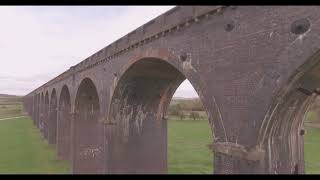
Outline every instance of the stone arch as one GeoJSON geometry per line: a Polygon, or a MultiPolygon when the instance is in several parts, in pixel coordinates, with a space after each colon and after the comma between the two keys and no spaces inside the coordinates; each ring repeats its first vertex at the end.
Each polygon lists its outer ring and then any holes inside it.
{"type": "Polygon", "coordinates": [[[43,130],[44,136],[47,140],[48,139],[49,127],[49,101],[50,101],[49,96],[49,92],[47,91],[46,90],[45,94],[43,106],[43,130]]]}
{"type": "Polygon", "coordinates": [[[100,114],[100,108],[98,92],[94,83],[90,78],[84,78],[81,82],[77,91],[75,102],[75,117],[73,135],[73,169],[74,173],[103,173],[104,168],[103,165],[104,160],[103,133],[103,126],[99,123],[98,119],[100,114]]]}
{"type": "Polygon", "coordinates": [[[320,50],[319,50],[293,72],[286,82],[273,99],[272,103],[266,115],[258,138],[259,146],[263,146],[266,151],[265,156],[265,172],[273,173],[305,173],[304,158],[304,143],[303,138],[304,130],[303,123],[307,110],[314,101],[316,97],[320,92],[320,63],[319,59],[320,55],[320,50]]]}
{"type": "Polygon", "coordinates": [[[35,106],[35,124],[38,129],[39,127],[39,110],[40,98],[40,94],[37,93],[36,95],[35,106]]]}
{"type": "Polygon", "coordinates": [[[44,136],[44,96],[42,91],[41,93],[40,99],[39,114],[39,126],[40,130],[44,136]]]}
{"type": "Polygon", "coordinates": [[[33,107],[32,116],[33,124],[35,127],[36,123],[36,112],[37,100],[37,96],[36,92],[33,96],[33,107]]]}
{"type": "Polygon", "coordinates": [[[109,142],[108,170],[112,173],[166,173],[167,169],[167,130],[166,113],[173,95],[177,88],[185,79],[189,80],[200,96],[202,103],[204,96],[199,91],[199,84],[192,83],[193,77],[191,72],[184,72],[176,65],[160,58],[150,57],[146,57],[135,61],[123,71],[120,77],[116,75],[108,111],[108,115],[107,122],[112,125],[111,139],[109,142]]]}
{"type": "Polygon", "coordinates": [[[71,128],[71,102],[70,93],[68,88],[65,84],[62,88],[59,99],[58,113],[57,134],[57,151],[58,159],[68,159],[70,158],[70,154],[71,128]]]}
{"type": "Polygon", "coordinates": [[[48,140],[49,144],[56,144],[57,132],[57,97],[56,89],[54,87],[51,93],[50,102],[49,112],[48,125],[48,140]]]}

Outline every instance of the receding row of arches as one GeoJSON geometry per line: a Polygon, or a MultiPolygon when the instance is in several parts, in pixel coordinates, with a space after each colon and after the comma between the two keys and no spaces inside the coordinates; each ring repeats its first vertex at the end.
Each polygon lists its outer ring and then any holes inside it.
{"type": "Polygon", "coordinates": [[[114,93],[109,103],[108,116],[109,131],[112,134],[106,135],[106,125],[98,121],[101,114],[100,100],[97,88],[93,80],[89,78],[84,78],[80,83],[73,100],[71,92],[67,85],[61,86],[60,95],[54,87],[49,94],[48,91],[35,94],[33,100],[34,104],[33,113],[34,124],[38,127],[49,144],[55,145],[58,159],[63,159],[71,161],[73,173],[105,173],[106,171],[114,173],[165,173],[167,170],[167,122],[165,121],[167,110],[173,95],[178,87],[186,78],[181,72],[168,62],[154,58],[147,58],[134,63],[118,80],[117,85],[114,89],[114,93]],[[111,166],[106,165],[106,161],[113,165],[111,166]]]}
{"type": "Polygon", "coordinates": [[[103,129],[105,128],[98,123],[98,118],[100,111],[98,92],[93,82],[90,78],[85,78],[80,84],[76,97],[75,104],[75,110],[73,114],[72,109],[71,95],[68,86],[64,85],[61,90],[60,96],[58,97],[56,89],[52,90],[50,96],[48,91],[36,94],[33,99],[33,121],[35,126],[38,127],[44,138],[48,140],[48,143],[56,147],[58,159],[70,160],[72,164],[73,173],[101,173],[104,168],[103,164],[104,160],[103,156],[103,129]],[[74,119],[77,123],[71,123],[74,119]]]}
{"type": "MultiPolygon", "coordinates": [[[[187,77],[175,67],[165,61],[154,58],[146,58],[134,63],[118,79],[109,103],[107,111],[107,119],[109,126],[102,125],[99,120],[102,110],[98,91],[95,84],[89,77],[82,80],[76,92],[75,101],[72,101],[70,91],[66,85],[62,87],[59,98],[57,92],[54,88],[50,93],[42,92],[34,95],[33,100],[34,123],[48,140],[50,144],[56,144],[58,157],[62,159],[69,159],[72,163],[73,173],[104,173],[108,171],[114,173],[165,173],[167,169],[167,123],[165,119],[168,106],[176,89],[187,77]]],[[[220,153],[214,153],[214,160],[219,166],[215,165],[214,171],[222,173],[253,172],[288,173],[304,173],[303,136],[299,133],[303,128],[302,124],[305,113],[315,97],[311,94],[319,94],[317,87],[320,81],[318,75],[320,65],[317,60],[312,60],[316,65],[305,67],[285,85],[289,87],[281,91],[267,113],[266,118],[266,127],[261,128],[266,132],[259,133],[259,148],[264,148],[263,155],[251,155],[262,159],[258,160],[245,160],[220,153]]],[[[215,114],[208,115],[213,137],[221,131],[221,127],[212,125],[215,114]]],[[[203,103],[204,107],[208,113],[208,104],[203,103]]]]}

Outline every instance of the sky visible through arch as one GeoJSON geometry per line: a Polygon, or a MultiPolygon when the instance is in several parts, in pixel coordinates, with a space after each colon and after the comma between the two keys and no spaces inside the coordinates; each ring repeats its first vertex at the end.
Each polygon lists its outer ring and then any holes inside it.
{"type": "MultiPolygon", "coordinates": [[[[175,6],[0,6],[0,21],[1,25],[0,32],[0,94],[25,95],[63,72],[116,40],[161,14],[175,6]]],[[[175,97],[198,97],[189,81],[185,81],[180,86],[176,92],[175,97]]]]}

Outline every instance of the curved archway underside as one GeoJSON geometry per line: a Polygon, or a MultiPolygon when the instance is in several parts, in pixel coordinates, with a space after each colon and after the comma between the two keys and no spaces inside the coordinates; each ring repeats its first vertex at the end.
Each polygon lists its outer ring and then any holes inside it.
{"type": "Polygon", "coordinates": [[[269,112],[273,112],[268,114],[268,125],[263,136],[261,136],[260,142],[262,146],[265,146],[266,152],[266,161],[269,161],[265,167],[267,172],[276,174],[289,173],[300,174],[305,173],[304,152],[304,140],[303,142],[304,129],[303,122],[308,109],[313,103],[320,92],[320,60],[319,51],[311,57],[302,65],[295,72],[289,79],[288,83],[287,83],[274,100],[269,112]]]}
{"type": "Polygon", "coordinates": [[[50,115],[49,108],[49,96],[48,91],[45,93],[43,106],[42,111],[42,122],[44,138],[48,140],[49,132],[49,113],[50,115]]]}
{"type": "Polygon", "coordinates": [[[134,63],[120,78],[114,91],[110,106],[108,119],[109,123],[114,124],[112,141],[109,145],[110,150],[109,161],[112,165],[109,169],[110,173],[167,173],[167,124],[166,117],[167,109],[174,93],[178,86],[187,78],[173,66],[163,60],[152,58],[145,58],[134,63]]]}
{"type": "Polygon", "coordinates": [[[48,126],[48,140],[49,144],[56,144],[57,132],[57,98],[56,90],[54,88],[51,94],[49,111],[48,126]]]}
{"type": "Polygon", "coordinates": [[[85,78],[87,79],[82,80],[77,93],[75,105],[75,114],[73,138],[73,173],[104,173],[104,161],[105,163],[104,154],[103,131],[103,127],[98,121],[100,110],[99,100],[98,93],[94,84],[89,78],[85,78]]]}
{"type": "Polygon", "coordinates": [[[60,96],[59,101],[59,105],[57,129],[57,153],[58,159],[71,160],[70,154],[71,134],[71,122],[72,118],[71,111],[71,103],[70,94],[68,89],[67,86],[63,86],[60,96]]]}

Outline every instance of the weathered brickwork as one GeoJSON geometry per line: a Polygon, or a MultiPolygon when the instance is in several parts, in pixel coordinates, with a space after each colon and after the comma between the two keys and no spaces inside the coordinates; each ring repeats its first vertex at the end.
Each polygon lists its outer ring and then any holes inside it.
{"type": "Polygon", "coordinates": [[[72,173],[167,173],[167,133],[166,110],[176,89],[184,79],[188,79],[199,95],[208,114],[213,136],[212,148],[214,152],[214,173],[304,173],[303,140],[302,134],[304,114],[320,90],[320,67],[318,58],[320,51],[320,6],[178,6],[152,20],[99,51],[24,97],[24,105],[35,124],[43,133],[50,143],[57,144],[57,154],[59,158],[68,159],[72,162],[72,173]]]}

